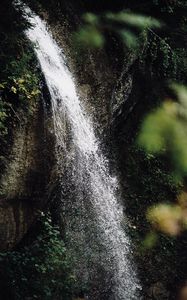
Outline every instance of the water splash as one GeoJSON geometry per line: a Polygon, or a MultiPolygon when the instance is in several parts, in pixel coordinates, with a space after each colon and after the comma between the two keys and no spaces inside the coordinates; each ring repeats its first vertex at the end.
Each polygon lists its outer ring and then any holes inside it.
{"type": "MultiPolygon", "coordinates": [[[[59,165],[61,165],[63,159],[60,154],[60,149],[64,149],[65,145],[64,138],[64,116],[65,114],[71,128],[73,143],[77,153],[78,161],[78,167],[74,169],[74,176],[79,178],[80,190],[87,192],[86,199],[79,199],[80,210],[83,200],[89,203],[89,208],[93,212],[95,224],[94,225],[99,233],[99,239],[100,243],[103,247],[101,251],[104,258],[99,263],[103,265],[111,274],[112,279],[110,284],[112,292],[109,299],[124,300],[140,299],[138,295],[139,285],[134,265],[130,257],[131,247],[129,240],[121,226],[121,222],[124,217],[122,208],[118,202],[117,198],[118,184],[117,179],[109,174],[108,162],[101,152],[99,143],[94,132],[94,126],[90,118],[87,114],[77,94],[75,81],[67,67],[65,57],[50,33],[45,22],[36,15],[30,11],[29,7],[23,7],[29,21],[34,26],[26,31],[26,35],[35,45],[35,51],[47,84],[50,93],[51,99],[53,118],[58,154],[59,165]]],[[[86,210],[83,211],[86,215],[86,210]]]]}

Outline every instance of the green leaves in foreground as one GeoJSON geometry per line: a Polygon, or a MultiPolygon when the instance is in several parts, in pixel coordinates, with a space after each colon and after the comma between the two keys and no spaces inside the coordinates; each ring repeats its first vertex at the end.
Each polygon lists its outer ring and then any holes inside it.
{"type": "Polygon", "coordinates": [[[147,116],[144,121],[142,125],[140,134],[138,140],[139,144],[149,153],[166,153],[170,159],[172,164],[173,172],[176,178],[177,179],[181,179],[187,175],[187,89],[184,87],[175,85],[173,87],[178,99],[178,102],[167,100],[158,108],[147,116]]]}
{"type": "Polygon", "coordinates": [[[159,28],[161,24],[160,23],[159,21],[149,16],[146,16],[128,12],[124,11],[122,11],[118,13],[107,13],[105,17],[107,20],[112,21],[119,23],[121,23],[127,26],[137,28],[140,30],[144,30],[148,28],[159,28]]]}
{"type": "Polygon", "coordinates": [[[184,190],[177,198],[177,200],[175,204],[163,203],[158,204],[149,208],[147,212],[147,218],[148,220],[152,225],[155,229],[166,234],[170,236],[175,236],[181,233],[182,231],[187,229],[187,194],[184,190]]]}
{"type": "Polygon", "coordinates": [[[163,153],[167,154],[172,166],[172,169],[175,179],[180,180],[184,186],[184,190],[177,197],[175,204],[163,203],[155,205],[149,208],[147,212],[147,219],[152,224],[153,228],[170,236],[175,236],[181,233],[182,231],[187,229],[187,195],[185,185],[186,187],[187,167],[187,90],[184,86],[174,85],[172,87],[177,97],[177,101],[166,100],[161,106],[147,116],[143,122],[138,141],[141,146],[149,153],[159,154],[163,153]]]}
{"type": "Polygon", "coordinates": [[[88,25],[87,25],[83,27],[79,30],[79,31],[75,36],[75,40],[78,45],[82,47],[83,46],[94,48],[102,48],[104,44],[105,41],[103,36],[99,30],[98,29],[98,28],[88,25]]]}
{"type": "Polygon", "coordinates": [[[140,33],[148,29],[155,28],[159,28],[161,25],[159,21],[153,18],[141,15],[140,15],[125,11],[122,11],[118,13],[106,13],[100,16],[97,16],[91,13],[88,13],[83,16],[84,24],[81,28],[75,35],[76,42],[81,46],[83,46],[99,48],[103,47],[106,40],[106,33],[112,33],[120,38],[127,47],[137,47],[138,40],[140,33]]]}

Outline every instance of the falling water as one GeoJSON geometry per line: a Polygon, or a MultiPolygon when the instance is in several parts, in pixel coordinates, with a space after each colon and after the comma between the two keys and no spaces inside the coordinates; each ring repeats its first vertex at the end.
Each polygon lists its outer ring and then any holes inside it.
{"type": "MultiPolygon", "coordinates": [[[[64,135],[64,116],[66,115],[71,128],[72,140],[78,154],[78,168],[73,171],[77,173],[80,184],[79,188],[83,190],[87,190],[87,198],[83,201],[88,201],[95,217],[93,226],[97,227],[100,237],[104,259],[101,263],[108,264],[111,266],[106,266],[111,273],[113,295],[106,299],[125,300],[140,299],[138,295],[139,285],[134,266],[131,260],[131,247],[129,239],[122,228],[121,223],[124,218],[122,209],[117,198],[118,184],[117,179],[109,174],[108,161],[103,155],[100,148],[99,142],[94,132],[94,125],[85,110],[77,93],[75,81],[67,67],[66,60],[62,51],[52,37],[44,21],[25,7],[24,9],[28,20],[34,25],[26,31],[27,36],[35,45],[35,51],[47,84],[51,98],[54,127],[58,151],[65,148],[64,135]]],[[[61,166],[63,158],[59,155],[59,165],[61,166]]]]}

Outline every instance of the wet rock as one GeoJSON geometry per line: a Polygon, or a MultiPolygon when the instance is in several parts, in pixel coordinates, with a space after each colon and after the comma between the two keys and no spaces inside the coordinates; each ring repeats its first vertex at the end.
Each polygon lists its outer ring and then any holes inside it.
{"type": "Polygon", "coordinates": [[[51,138],[50,125],[46,120],[48,119],[44,115],[44,111],[41,103],[39,101],[34,104],[31,111],[27,114],[21,111],[19,111],[21,123],[14,129],[13,136],[13,145],[9,155],[7,156],[5,169],[0,180],[0,250],[5,250],[13,248],[22,238],[36,218],[37,212],[45,206],[48,200],[47,193],[48,189],[47,187],[51,179],[53,155],[53,139],[51,138]]]}

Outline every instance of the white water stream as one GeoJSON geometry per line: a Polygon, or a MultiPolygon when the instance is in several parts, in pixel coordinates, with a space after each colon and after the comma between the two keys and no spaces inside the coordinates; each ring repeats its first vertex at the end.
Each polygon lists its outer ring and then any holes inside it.
{"type": "MultiPolygon", "coordinates": [[[[107,257],[106,261],[111,265],[110,271],[113,277],[112,288],[113,294],[110,299],[121,300],[125,300],[140,299],[138,295],[139,285],[134,265],[131,259],[131,245],[129,239],[122,228],[121,223],[124,217],[122,208],[116,196],[118,188],[118,184],[117,179],[109,174],[108,162],[101,152],[99,143],[94,131],[94,125],[84,108],[77,93],[75,81],[67,67],[66,60],[61,50],[50,34],[45,22],[32,12],[26,6],[24,10],[30,23],[34,26],[27,30],[26,34],[30,41],[35,44],[35,51],[47,84],[50,93],[56,141],[58,148],[64,149],[64,115],[67,118],[71,128],[73,142],[79,157],[79,165],[77,177],[83,178],[83,173],[86,174],[86,183],[83,179],[81,183],[83,190],[88,189],[89,201],[95,216],[95,225],[100,233],[103,246],[102,251],[106,251],[103,255],[107,257]]],[[[58,159],[67,159],[62,157],[58,159]]]]}

